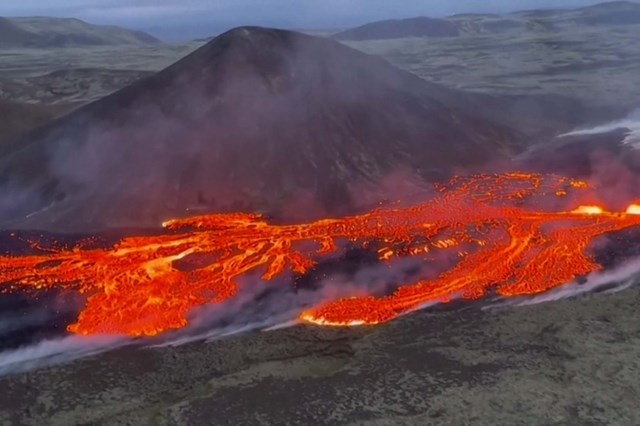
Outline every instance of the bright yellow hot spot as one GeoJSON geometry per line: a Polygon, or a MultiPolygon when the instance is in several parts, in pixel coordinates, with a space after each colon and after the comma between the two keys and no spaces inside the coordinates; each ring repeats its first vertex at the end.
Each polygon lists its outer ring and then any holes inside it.
{"type": "Polygon", "coordinates": [[[580,206],[574,210],[573,209],[573,213],[579,214],[592,215],[599,215],[603,213],[604,213],[604,209],[598,206],[580,206]]]}

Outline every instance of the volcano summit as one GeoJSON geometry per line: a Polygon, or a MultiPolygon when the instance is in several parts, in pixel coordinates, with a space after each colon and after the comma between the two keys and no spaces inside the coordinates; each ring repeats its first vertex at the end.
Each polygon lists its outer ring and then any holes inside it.
{"type": "Polygon", "coordinates": [[[488,113],[477,108],[481,95],[472,95],[432,84],[376,58],[329,40],[281,30],[246,27],[227,32],[170,67],[35,131],[18,144],[23,148],[0,157],[0,193],[3,203],[0,221],[5,227],[73,231],[118,226],[154,226],[171,216],[183,215],[188,208],[204,211],[255,210],[277,213],[286,202],[302,193],[311,194],[328,212],[346,212],[349,201],[349,185],[359,182],[373,182],[393,169],[404,168],[423,173],[480,163],[513,153],[522,141],[520,134],[505,124],[487,119],[488,113]]]}

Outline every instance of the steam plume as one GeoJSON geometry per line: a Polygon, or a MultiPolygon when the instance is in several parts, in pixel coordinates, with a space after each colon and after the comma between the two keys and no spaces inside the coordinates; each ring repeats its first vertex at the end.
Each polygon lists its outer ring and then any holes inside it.
{"type": "Polygon", "coordinates": [[[637,284],[640,279],[640,258],[635,258],[611,270],[594,273],[586,277],[586,281],[581,280],[577,280],[544,293],[536,296],[511,299],[500,299],[485,307],[485,309],[527,306],[567,299],[602,290],[607,293],[613,293],[621,291],[637,284]]]}
{"type": "Polygon", "coordinates": [[[89,338],[78,336],[72,336],[59,339],[45,340],[32,345],[0,353],[0,375],[15,374],[42,367],[72,361],[76,359],[93,355],[115,348],[124,344],[125,340],[119,337],[107,336],[94,336],[89,338]]]}
{"type": "Polygon", "coordinates": [[[622,129],[626,129],[627,131],[623,144],[628,145],[636,149],[640,148],[640,108],[632,112],[625,118],[596,126],[577,129],[559,136],[562,137],[592,135],[600,134],[622,129]]]}
{"type": "MultiPolygon", "coordinates": [[[[182,330],[144,341],[142,345],[154,348],[169,346],[177,346],[199,341],[211,341],[236,334],[259,330],[267,330],[298,324],[297,317],[302,310],[312,305],[335,298],[387,291],[390,287],[414,275],[430,275],[436,272],[428,268],[418,269],[418,262],[410,259],[399,259],[389,264],[379,264],[362,267],[351,273],[341,273],[329,274],[312,288],[301,289],[297,292],[291,291],[291,277],[284,277],[290,282],[283,286],[281,282],[263,282],[256,274],[242,278],[240,295],[226,303],[202,307],[193,312],[190,319],[190,326],[182,330]]],[[[0,352],[0,375],[14,374],[30,370],[69,362],[121,347],[141,343],[122,336],[66,336],[61,338],[44,340],[33,344],[0,352]]],[[[6,332],[25,328],[28,324],[37,325],[52,318],[49,312],[42,310],[39,315],[24,317],[8,317],[0,320],[0,336],[6,332]]]]}

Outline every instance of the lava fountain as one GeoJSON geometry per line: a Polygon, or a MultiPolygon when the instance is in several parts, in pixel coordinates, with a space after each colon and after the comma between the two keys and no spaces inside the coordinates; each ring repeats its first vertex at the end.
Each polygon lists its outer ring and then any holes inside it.
{"type": "Polygon", "coordinates": [[[268,282],[288,271],[303,274],[346,242],[377,250],[381,262],[403,256],[428,260],[433,250],[455,250],[459,258],[458,264],[431,280],[422,280],[401,286],[393,293],[384,297],[360,296],[332,301],[300,313],[300,320],[320,325],[347,326],[383,323],[432,302],[445,302],[455,297],[478,300],[492,290],[505,297],[540,293],[600,269],[588,251],[590,243],[598,236],[640,225],[640,206],[631,204],[625,212],[610,212],[600,206],[578,206],[565,210],[541,208],[551,200],[568,203],[572,192],[588,190],[587,183],[558,176],[522,173],[454,177],[448,184],[437,186],[438,196],[419,205],[401,209],[377,209],[362,215],[323,220],[297,225],[273,225],[257,214],[216,214],[170,220],[163,224],[165,231],[159,235],[128,237],[109,248],[89,248],[82,242],[73,247],[44,248],[36,241],[30,242],[38,255],[0,256],[0,293],[27,292],[37,297],[39,291],[54,289],[79,292],[87,296],[87,301],[76,322],[67,328],[71,332],[86,335],[101,333],[151,336],[188,325],[188,313],[198,306],[223,302],[235,296],[239,289],[234,279],[260,269],[264,280],[268,282]]]}

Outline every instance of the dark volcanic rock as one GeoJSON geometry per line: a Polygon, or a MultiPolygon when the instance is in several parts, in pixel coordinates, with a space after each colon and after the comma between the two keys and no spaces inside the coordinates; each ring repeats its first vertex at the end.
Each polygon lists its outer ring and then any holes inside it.
{"type": "Polygon", "coordinates": [[[311,195],[332,213],[348,211],[348,188],[351,183],[375,180],[397,168],[445,169],[482,163],[517,151],[523,137],[504,123],[498,123],[499,106],[478,108],[479,96],[440,87],[332,40],[287,31],[241,27],[224,34],[172,66],[73,113],[29,135],[21,143],[22,149],[0,158],[0,198],[7,204],[0,207],[0,222],[9,227],[61,230],[86,230],[112,226],[147,226],[196,206],[199,211],[256,210],[275,212],[301,191],[311,195]]]}

